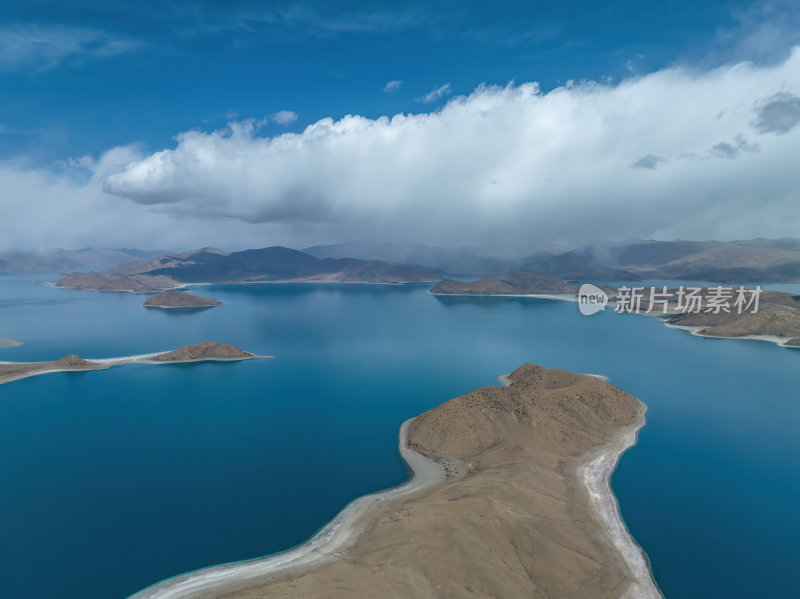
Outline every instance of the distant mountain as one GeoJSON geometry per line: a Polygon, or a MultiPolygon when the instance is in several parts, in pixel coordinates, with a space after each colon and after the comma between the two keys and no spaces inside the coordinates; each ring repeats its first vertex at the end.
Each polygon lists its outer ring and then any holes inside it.
{"type": "Polygon", "coordinates": [[[439,270],[449,274],[479,276],[523,272],[546,274],[569,280],[606,280],[675,279],[720,281],[800,281],[800,239],[783,238],[725,242],[715,241],[665,241],[637,240],[620,243],[595,244],[557,253],[538,253],[522,258],[501,257],[482,255],[480,250],[450,249],[410,243],[352,242],[307,248],[305,252],[318,257],[376,259],[394,263],[416,264],[439,270]]]}
{"type": "Polygon", "coordinates": [[[164,254],[164,250],[153,251],[123,248],[124,249],[105,249],[85,248],[80,250],[67,250],[61,249],[49,252],[40,253],[28,252],[12,252],[0,255],[0,273],[45,270],[61,270],[95,266],[110,266],[133,260],[145,259],[164,254]]]}
{"type": "Polygon", "coordinates": [[[307,282],[335,282],[398,283],[440,280],[441,273],[432,269],[414,266],[399,265],[373,260],[318,258],[296,250],[276,246],[267,248],[228,253],[214,248],[208,248],[177,254],[169,254],[153,259],[125,263],[98,273],[72,273],[54,282],[56,286],[83,289],[147,291],[158,291],[191,283],[307,282]]]}
{"type": "Polygon", "coordinates": [[[303,252],[319,258],[355,258],[369,260],[378,260],[398,264],[412,264],[434,269],[453,275],[476,275],[494,274],[507,271],[513,265],[512,261],[481,254],[475,251],[461,248],[446,248],[429,246],[419,243],[398,243],[362,241],[355,241],[331,245],[318,245],[303,249],[303,252]]]}
{"type": "Polygon", "coordinates": [[[546,275],[540,275],[528,273],[515,273],[508,275],[488,277],[475,281],[468,282],[445,279],[436,284],[429,292],[435,295],[535,295],[576,294],[579,290],[558,278],[546,275]]]}
{"type": "Polygon", "coordinates": [[[519,270],[548,274],[570,280],[658,279],[705,280],[718,282],[779,281],[800,281],[800,239],[785,238],[722,242],[718,241],[665,241],[638,240],[626,243],[593,245],[557,254],[535,254],[521,261],[519,270]]]}

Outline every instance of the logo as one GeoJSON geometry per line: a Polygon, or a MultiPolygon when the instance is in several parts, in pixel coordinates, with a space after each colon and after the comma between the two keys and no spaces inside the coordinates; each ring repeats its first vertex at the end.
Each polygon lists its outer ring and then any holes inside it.
{"type": "Polygon", "coordinates": [[[608,303],[608,296],[603,290],[592,284],[582,284],[578,292],[578,306],[581,313],[586,316],[592,315],[600,311],[604,310],[608,303]]]}

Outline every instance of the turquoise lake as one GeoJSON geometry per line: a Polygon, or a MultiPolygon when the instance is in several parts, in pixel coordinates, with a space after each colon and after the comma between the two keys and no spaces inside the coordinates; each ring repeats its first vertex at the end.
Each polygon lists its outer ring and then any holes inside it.
{"type": "MultiPolygon", "coordinates": [[[[430,296],[427,285],[282,284],[197,287],[201,294],[228,302],[226,306],[193,313],[144,309],[142,295],[61,290],[33,284],[55,278],[55,272],[0,276],[0,336],[25,341],[23,346],[0,348],[0,361],[52,360],[71,352],[91,359],[163,351],[204,340],[227,341],[253,353],[277,356],[272,360],[181,365],[130,365],[97,372],[47,374],[0,386],[0,583],[9,598],[120,599],[162,579],[196,568],[271,554],[303,542],[356,496],[401,483],[408,475],[396,449],[399,425],[406,419],[478,386],[497,384],[497,376],[528,362],[605,376],[648,404],[647,421],[637,445],[624,454],[611,482],[630,530],[649,556],[656,579],[667,598],[798,597],[795,568],[800,549],[800,352],[764,342],[702,339],[664,326],[656,319],[605,312],[581,317],[575,303],[523,298],[463,298],[430,296]]],[[[768,287],[800,291],[800,285],[768,287]]]]}

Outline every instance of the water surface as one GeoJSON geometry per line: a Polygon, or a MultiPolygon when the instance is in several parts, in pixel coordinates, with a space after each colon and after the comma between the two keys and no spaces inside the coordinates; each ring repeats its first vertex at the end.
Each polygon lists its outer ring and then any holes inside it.
{"type": "Polygon", "coordinates": [[[796,591],[791,562],[798,555],[800,476],[798,427],[800,423],[800,352],[761,342],[704,339],[666,328],[654,319],[604,312],[588,318],[580,316],[575,303],[525,298],[431,297],[425,285],[391,286],[321,284],[214,286],[197,288],[201,294],[228,302],[227,306],[191,313],[143,309],[141,295],[63,290],[33,285],[36,279],[52,280],[52,274],[0,276],[0,336],[25,341],[25,346],[0,348],[0,360],[45,360],[71,353],[98,358],[166,350],[203,340],[226,341],[276,360],[158,366],[130,365],[98,372],[49,374],[0,386],[0,572],[5,596],[19,598],[118,599],[166,577],[205,566],[273,553],[304,541],[356,496],[403,482],[407,474],[395,448],[400,422],[476,386],[496,384],[496,377],[526,362],[609,376],[611,381],[642,399],[650,409],[637,446],[626,453],[612,481],[629,528],[651,557],[656,579],[668,597],[790,596],[796,591]]]}

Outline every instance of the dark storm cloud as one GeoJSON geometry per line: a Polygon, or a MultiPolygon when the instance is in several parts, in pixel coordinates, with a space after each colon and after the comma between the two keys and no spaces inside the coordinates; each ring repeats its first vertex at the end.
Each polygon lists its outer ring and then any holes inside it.
{"type": "Polygon", "coordinates": [[[768,133],[785,134],[797,125],[800,120],[800,97],[787,92],[780,92],[771,97],[764,103],[757,108],[757,117],[754,123],[755,128],[761,133],[768,133]]]}

